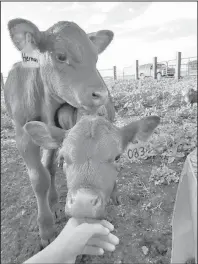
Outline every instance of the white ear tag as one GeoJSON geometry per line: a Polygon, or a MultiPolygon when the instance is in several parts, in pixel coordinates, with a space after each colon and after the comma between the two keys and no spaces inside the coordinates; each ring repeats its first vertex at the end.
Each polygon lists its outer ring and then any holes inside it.
{"type": "Polygon", "coordinates": [[[25,47],[21,50],[22,56],[22,62],[24,67],[35,68],[39,68],[40,63],[39,62],[40,53],[38,49],[36,49],[36,47],[31,42],[26,40],[26,42],[25,47]]]}
{"type": "Polygon", "coordinates": [[[36,50],[30,53],[22,53],[22,58],[23,62],[22,62],[24,67],[35,68],[39,68],[39,58],[40,54],[39,51],[36,50]]]}

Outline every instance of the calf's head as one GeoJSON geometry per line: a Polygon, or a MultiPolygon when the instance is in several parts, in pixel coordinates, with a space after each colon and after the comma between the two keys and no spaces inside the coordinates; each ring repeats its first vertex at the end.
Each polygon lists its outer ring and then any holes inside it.
{"type": "Polygon", "coordinates": [[[84,116],[70,131],[65,131],[56,127],[49,126],[41,122],[33,121],[26,124],[25,128],[35,143],[47,149],[51,149],[60,147],[59,155],[64,158],[65,164],[64,168],[67,178],[68,192],[65,209],[67,214],[74,217],[78,217],[101,218],[105,216],[105,208],[110,198],[118,173],[116,169],[115,162],[125,149],[128,144],[136,138],[146,141],[160,122],[160,118],[156,116],[152,116],[146,117],[138,121],[133,122],[121,128],[118,128],[103,117],[97,116],[84,116]]]}
{"type": "MultiPolygon", "coordinates": [[[[113,39],[113,32],[108,30],[101,30],[97,32],[87,34],[76,24],[72,22],[62,21],[55,24],[46,31],[40,31],[34,23],[24,19],[18,18],[9,21],[8,28],[12,40],[16,48],[24,54],[28,60],[35,60],[35,56],[38,56],[36,60],[38,61],[37,67],[39,67],[44,85],[57,99],[65,101],[75,107],[97,107],[105,103],[108,98],[108,92],[103,80],[95,67],[98,59],[98,55],[103,52],[113,39]]],[[[28,63],[24,63],[25,67],[27,67],[28,63]]]]}

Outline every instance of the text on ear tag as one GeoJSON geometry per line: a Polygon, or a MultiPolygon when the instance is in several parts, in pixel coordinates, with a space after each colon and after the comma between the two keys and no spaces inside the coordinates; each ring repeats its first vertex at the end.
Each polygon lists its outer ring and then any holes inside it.
{"type": "Polygon", "coordinates": [[[148,150],[147,148],[147,144],[146,144],[143,142],[138,142],[134,144],[132,143],[129,144],[126,150],[127,152],[127,156],[130,161],[133,162],[137,161],[141,159],[146,159],[147,157],[148,150]]]}
{"type": "Polygon", "coordinates": [[[22,52],[22,56],[23,66],[26,67],[34,68],[38,68],[40,64],[39,61],[39,54],[40,56],[39,52],[35,51],[34,51],[30,53],[26,53],[22,52]]]}

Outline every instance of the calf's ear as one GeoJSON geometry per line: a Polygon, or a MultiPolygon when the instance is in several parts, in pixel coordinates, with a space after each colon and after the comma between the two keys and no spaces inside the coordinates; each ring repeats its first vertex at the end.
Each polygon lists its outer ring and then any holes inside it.
{"type": "Polygon", "coordinates": [[[111,42],[114,36],[114,33],[112,31],[108,30],[101,30],[97,32],[89,33],[87,34],[89,38],[92,42],[96,48],[98,53],[98,54],[102,53],[111,42]]]}
{"type": "Polygon", "coordinates": [[[122,146],[123,150],[127,147],[127,145],[131,142],[136,138],[142,141],[147,141],[152,134],[155,128],[159,125],[160,121],[160,118],[157,116],[150,116],[143,118],[140,120],[132,122],[129,124],[125,126],[120,129],[121,133],[122,146]]]}
{"type": "Polygon", "coordinates": [[[63,141],[66,137],[68,132],[64,130],[54,126],[50,126],[42,122],[36,121],[31,121],[27,123],[24,126],[25,131],[29,134],[33,141],[38,145],[46,149],[56,149],[61,145],[63,141]]]}
{"type": "Polygon", "coordinates": [[[31,52],[38,47],[38,45],[41,39],[41,33],[35,24],[27,20],[19,18],[15,18],[17,19],[13,19],[8,22],[8,31],[9,29],[10,36],[16,48],[20,51],[24,50],[26,53],[31,52]]]}

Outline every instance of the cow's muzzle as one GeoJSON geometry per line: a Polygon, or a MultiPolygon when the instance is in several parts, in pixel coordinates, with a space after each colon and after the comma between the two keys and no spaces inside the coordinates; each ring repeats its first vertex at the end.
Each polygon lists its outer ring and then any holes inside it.
{"type": "Polygon", "coordinates": [[[68,193],[67,200],[66,199],[65,213],[70,216],[78,218],[87,218],[102,219],[105,215],[105,208],[104,203],[100,195],[94,192],[89,189],[84,188],[80,188],[82,189],[78,189],[75,193],[68,193]]]}

